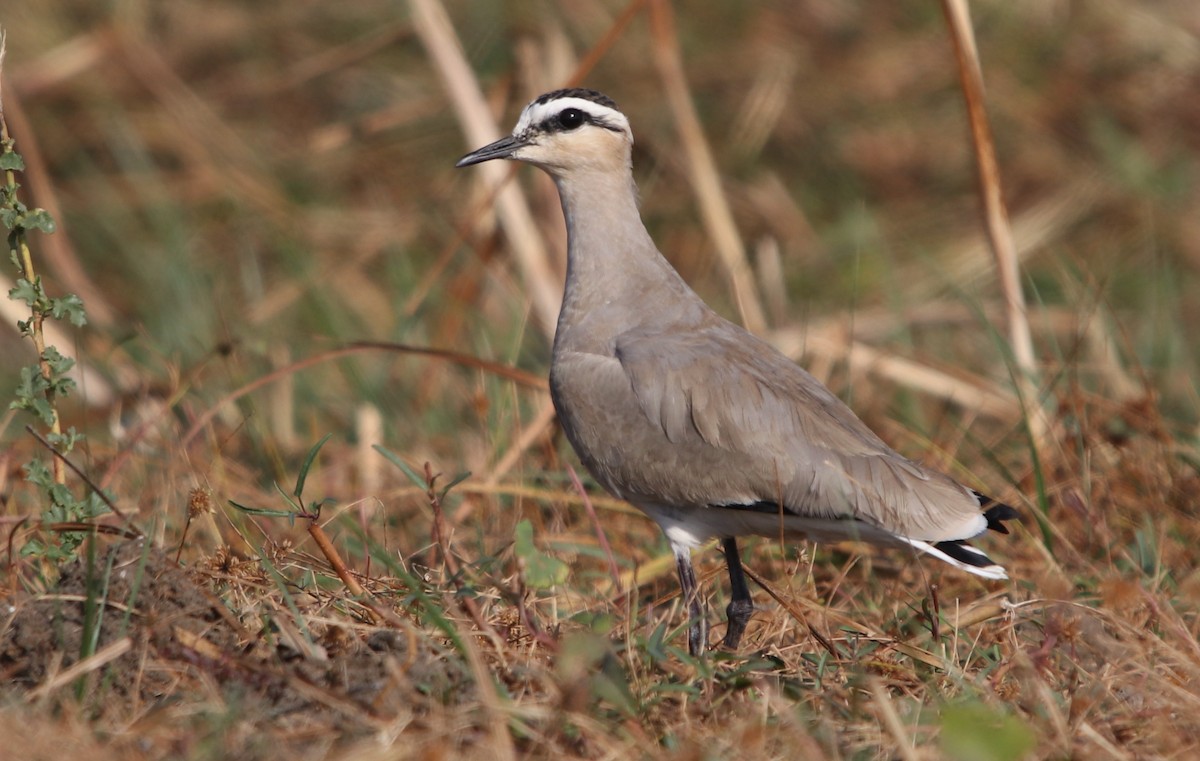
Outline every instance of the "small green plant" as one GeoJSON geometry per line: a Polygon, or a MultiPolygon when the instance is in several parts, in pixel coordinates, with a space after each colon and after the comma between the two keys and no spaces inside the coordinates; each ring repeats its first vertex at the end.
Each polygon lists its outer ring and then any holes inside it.
{"type": "MultiPolygon", "coordinates": [[[[319,522],[322,507],[335,501],[331,497],[305,503],[303,492],[308,475],[321,449],[333,435],[328,433],[309,450],[300,468],[293,491],[289,495],[276,482],[275,487],[289,505],[287,510],[273,510],[248,506],[229,500],[232,506],[249,515],[287,519],[291,525],[298,519],[306,520],[308,532],[348,591],[357,598],[368,611],[372,620],[377,621],[387,618],[371,602],[367,593],[350,571],[319,522]]],[[[265,553],[260,555],[260,560],[271,574],[277,575],[265,553]]],[[[293,609],[299,623],[301,619],[298,610],[293,609]]]]}
{"type": "MultiPolygon", "coordinates": [[[[66,485],[65,458],[84,437],[72,427],[62,430],[57,402],[74,390],[74,381],[67,375],[75,362],[45,341],[44,324],[47,320],[66,320],[76,327],[84,326],[86,319],[82,301],[72,293],[58,298],[48,295],[36,270],[28,238],[30,231],[55,232],[55,222],[44,209],[27,207],[19,198],[20,185],[15,177],[25,169],[23,159],[15,150],[15,141],[11,139],[0,98],[0,168],[4,173],[4,184],[0,188],[0,221],[8,231],[7,240],[11,260],[18,272],[18,278],[8,294],[10,300],[23,302],[30,309],[30,319],[18,321],[18,331],[34,343],[38,362],[22,368],[10,408],[28,411],[45,432],[44,439],[52,450],[49,465],[41,458],[34,458],[24,466],[26,481],[46,496],[48,504],[41,514],[43,525],[74,524],[87,521],[107,511],[104,499],[93,490],[80,500],[66,485]]],[[[58,562],[73,557],[85,534],[77,531],[62,531],[50,538],[46,535],[32,539],[22,547],[23,554],[58,562]]],[[[3,64],[4,39],[0,35],[0,70],[3,64]]]]}
{"type": "Polygon", "coordinates": [[[569,573],[569,567],[562,561],[539,550],[533,541],[533,526],[527,518],[517,524],[514,534],[514,550],[527,586],[534,590],[549,590],[565,582],[569,573]]]}
{"type": "Polygon", "coordinates": [[[945,706],[942,710],[940,744],[946,757],[968,761],[1014,761],[1027,757],[1034,747],[1036,740],[1032,729],[1019,718],[1001,709],[992,707],[977,701],[965,701],[945,706]]]}
{"type": "Polygon", "coordinates": [[[275,483],[276,489],[288,504],[288,510],[275,510],[246,506],[232,500],[229,501],[232,506],[249,515],[286,519],[293,526],[298,517],[312,521],[319,520],[322,507],[334,501],[330,498],[311,502],[305,507],[303,493],[308,474],[320,451],[333,435],[327,433],[308,452],[299,470],[294,488],[291,494],[284,492],[282,487],[275,483]]]}

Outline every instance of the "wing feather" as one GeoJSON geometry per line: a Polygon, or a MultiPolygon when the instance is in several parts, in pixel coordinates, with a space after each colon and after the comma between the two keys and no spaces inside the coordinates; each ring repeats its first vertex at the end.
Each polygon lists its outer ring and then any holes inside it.
{"type": "Polygon", "coordinates": [[[864,425],[836,396],[796,364],[750,334],[717,326],[711,329],[671,333],[641,329],[619,335],[614,350],[642,414],[674,445],[692,449],[713,448],[731,456],[727,474],[731,492],[770,501],[782,496],[787,510],[796,514],[829,518],[853,517],[910,538],[932,542],[968,538],[984,531],[987,524],[976,495],[947,477],[900,456],[864,425]]]}

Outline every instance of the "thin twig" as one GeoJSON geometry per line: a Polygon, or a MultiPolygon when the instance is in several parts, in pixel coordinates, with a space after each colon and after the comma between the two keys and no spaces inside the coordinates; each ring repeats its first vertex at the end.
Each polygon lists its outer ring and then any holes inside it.
{"type": "Polygon", "coordinates": [[[187,539],[193,519],[190,514],[185,521],[185,525],[182,531],[176,554],[174,560],[176,564],[180,564],[181,555],[187,539]]]}
{"type": "Polygon", "coordinates": [[[449,532],[442,508],[441,499],[435,488],[436,481],[440,474],[433,474],[431,463],[427,462],[423,465],[427,488],[426,496],[433,512],[432,537],[450,581],[457,593],[456,597],[459,603],[481,632],[499,637],[499,633],[486,621],[472,597],[464,594],[463,583],[460,574],[461,569],[449,546],[449,532]]]}
{"type": "Polygon", "coordinates": [[[350,593],[359,597],[363,597],[367,594],[365,590],[352,575],[329,538],[315,518],[309,521],[308,532],[324,555],[339,578],[345,585],[350,593]]]}
{"type": "Polygon", "coordinates": [[[26,431],[36,438],[52,455],[60,460],[76,474],[112,511],[116,515],[128,524],[131,520],[124,512],[117,507],[113,500],[84,473],[81,469],[68,459],[65,455],[54,448],[49,441],[30,425],[25,425],[26,431]]]}
{"type": "Polygon", "coordinates": [[[619,593],[623,591],[621,584],[621,575],[613,553],[603,528],[600,523],[595,509],[590,499],[573,467],[568,464],[567,470],[573,485],[580,496],[586,511],[594,527],[600,545],[606,557],[614,584],[615,591],[619,593]]]}
{"type": "Polygon", "coordinates": [[[300,516],[308,519],[308,532],[321,552],[349,592],[356,597],[356,601],[366,609],[373,623],[378,624],[385,621],[395,628],[404,628],[405,624],[390,611],[375,604],[372,596],[358,581],[343,560],[319,521],[319,513],[306,513],[300,516]]]}
{"type": "Polygon", "coordinates": [[[483,359],[457,351],[415,346],[389,342],[362,341],[333,349],[299,360],[265,375],[229,393],[198,417],[181,440],[181,447],[187,448],[203,428],[208,425],[223,407],[260,388],[298,371],[317,364],[354,354],[372,351],[392,351],[445,359],[464,366],[477,368],[533,388],[546,389],[549,385],[544,378],[501,363],[483,359]]]}
{"type": "Polygon", "coordinates": [[[456,577],[458,573],[457,562],[449,551],[448,532],[442,509],[441,500],[435,489],[435,483],[440,474],[433,474],[431,463],[427,462],[424,465],[424,471],[427,487],[426,497],[432,509],[433,515],[432,532],[434,545],[438,548],[443,565],[445,566],[451,577],[456,577]]]}
{"type": "Polygon", "coordinates": [[[587,76],[620,37],[638,13],[642,11],[648,0],[631,0],[605,33],[587,52],[585,56],[576,67],[569,80],[565,83],[565,87],[575,87],[581,85],[587,76]]]}
{"type": "Polygon", "coordinates": [[[46,524],[46,530],[59,533],[74,532],[83,532],[121,537],[128,540],[141,539],[144,535],[132,529],[116,526],[85,521],[62,521],[46,524]]]}
{"type": "Polygon", "coordinates": [[[557,652],[559,648],[559,642],[543,631],[535,622],[525,602],[528,590],[522,573],[518,572],[517,577],[518,588],[516,594],[511,596],[518,610],[519,618],[522,624],[536,642],[551,652],[557,652]]]}
{"type": "Polygon", "coordinates": [[[30,516],[26,515],[16,522],[13,528],[9,533],[6,541],[7,547],[7,557],[6,570],[11,572],[14,566],[14,560],[13,545],[15,536],[22,526],[29,522],[30,516]]]}
{"type": "Polygon", "coordinates": [[[841,660],[842,655],[828,638],[820,632],[809,622],[807,618],[791,600],[783,596],[749,567],[744,567],[743,571],[756,584],[763,589],[792,616],[794,620],[804,625],[821,646],[835,659],[841,660]]]}

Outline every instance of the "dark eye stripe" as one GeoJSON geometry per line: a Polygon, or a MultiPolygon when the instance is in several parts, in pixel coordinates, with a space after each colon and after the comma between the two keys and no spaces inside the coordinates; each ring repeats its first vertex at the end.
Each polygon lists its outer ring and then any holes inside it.
{"type": "Polygon", "coordinates": [[[584,125],[589,124],[620,133],[624,132],[623,128],[612,123],[604,118],[578,108],[569,107],[548,117],[537,126],[538,130],[544,132],[566,132],[573,131],[584,125]],[[564,120],[564,114],[574,117],[576,121],[569,119],[564,120]]]}

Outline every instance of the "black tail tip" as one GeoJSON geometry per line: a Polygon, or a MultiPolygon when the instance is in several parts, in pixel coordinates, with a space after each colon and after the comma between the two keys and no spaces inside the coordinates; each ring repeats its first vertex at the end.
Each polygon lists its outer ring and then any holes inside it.
{"type": "Polygon", "coordinates": [[[969,544],[965,540],[940,541],[933,546],[948,556],[966,565],[979,568],[987,568],[994,565],[993,561],[983,552],[969,544]]]}
{"type": "Polygon", "coordinates": [[[983,514],[987,522],[987,528],[1002,534],[1009,534],[1008,528],[1003,525],[1003,521],[1020,519],[1020,513],[1014,508],[993,498],[972,490],[978,499],[983,510],[983,514]]]}

